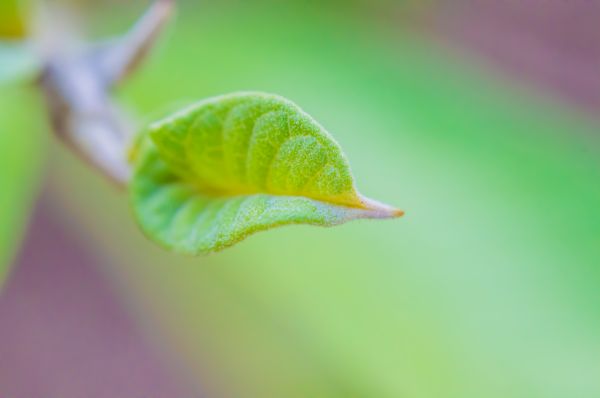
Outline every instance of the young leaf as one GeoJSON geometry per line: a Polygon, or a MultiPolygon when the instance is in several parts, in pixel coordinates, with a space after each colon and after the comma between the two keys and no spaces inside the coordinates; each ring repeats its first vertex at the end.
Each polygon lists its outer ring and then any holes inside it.
{"type": "Polygon", "coordinates": [[[26,20],[29,15],[29,12],[32,5],[30,1],[22,0],[2,0],[0,3],[0,38],[7,39],[21,39],[25,37],[27,32],[27,24],[26,20]]]}
{"type": "Polygon", "coordinates": [[[338,145],[324,129],[293,103],[278,96],[256,93],[239,93],[209,99],[152,126],[137,145],[132,156],[135,169],[131,190],[134,211],[142,228],[148,236],[171,250],[192,254],[206,253],[220,250],[241,240],[252,233],[283,225],[304,223],[322,226],[330,226],[361,218],[389,218],[401,216],[402,212],[367,198],[358,193],[347,161],[338,145]]]}

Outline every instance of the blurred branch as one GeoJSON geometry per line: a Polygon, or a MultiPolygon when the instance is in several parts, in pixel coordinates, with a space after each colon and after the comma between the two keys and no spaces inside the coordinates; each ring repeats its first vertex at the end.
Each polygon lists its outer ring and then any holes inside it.
{"type": "MultiPolygon", "coordinates": [[[[41,49],[46,53],[45,66],[39,83],[44,91],[53,128],[57,135],[85,160],[97,168],[111,180],[122,187],[129,180],[131,171],[127,159],[127,149],[133,135],[133,129],[121,110],[111,97],[112,87],[136,70],[154,45],[160,33],[171,15],[174,5],[174,0],[157,0],[131,30],[128,34],[111,42],[100,45],[88,44],[82,50],[70,45],[79,38],[65,37],[52,40],[52,47],[41,49]]],[[[47,21],[42,25],[42,37],[52,36],[52,32],[44,32],[56,25],[56,21],[47,21]]]]}
{"type": "Polygon", "coordinates": [[[93,62],[107,81],[107,83],[113,84],[119,82],[135,71],[140,65],[154,45],[156,41],[170,17],[174,8],[174,0],[158,0],[153,5],[126,36],[114,42],[109,43],[102,48],[93,50],[90,56],[93,62]]]}

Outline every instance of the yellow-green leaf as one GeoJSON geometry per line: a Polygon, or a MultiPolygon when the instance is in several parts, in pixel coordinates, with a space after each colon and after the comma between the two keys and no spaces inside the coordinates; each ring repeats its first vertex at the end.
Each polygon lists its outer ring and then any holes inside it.
{"type": "Polygon", "coordinates": [[[229,246],[258,231],[289,224],[307,224],[330,226],[361,218],[390,218],[402,215],[401,211],[362,196],[357,190],[348,163],[339,146],[323,128],[293,103],[278,96],[259,93],[239,93],[206,100],[151,126],[135,148],[132,158],[135,169],[131,190],[134,211],[142,228],[148,236],[171,250],[192,254],[214,252],[229,246]]]}
{"type": "Polygon", "coordinates": [[[0,0],[0,38],[7,39],[21,39],[25,37],[27,32],[27,20],[31,6],[30,1],[22,0],[0,0]]]}

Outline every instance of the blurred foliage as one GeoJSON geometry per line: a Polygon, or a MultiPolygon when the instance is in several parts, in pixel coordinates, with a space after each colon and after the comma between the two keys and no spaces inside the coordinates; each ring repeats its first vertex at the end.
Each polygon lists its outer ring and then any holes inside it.
{"type": "Polygon", "coordinates": [[[17,249],[19,241],[24,230],[36,188],[41,161],[43,144],[41,133],[41,110],[34,94],[28,89],[8,85],[0,86],[1,93],[0,98],[0,286],[6,274],[8,265],[11,261],[17,249]]]}
{"type": "Polygon", "coordinates": [[[39,62],[32,48],[23,43],[5,42],[0,42],[0,86],[6,84],[26,80],[27,78],[31,79],[34,75],[39,64],[39,62]]]}
{"type": "Polygon", "coordinates": [[[26,16],[30,6],[30,2],[22,0],[0,0],[0,38],[9,39],[18,39],[23,38],[26,34],[28,29],[26,16]]]}
{"type": "MultiPolygon", "coordinates": [[[[215,396],[272,397],[548,398],[600,396],[600,289],[600,210],[597,128],[570,110],[484,72],[473,60],[459,56],[375,19],[340,12],[314,3],[257,4],[249,2],[185,3],[168,41],[149,67],[126,88],[122,99],[146,114],[149,121],[197,99],[233,91],[259,89],[290,97],[334,132],[350,158],[365,193],[406,208],[407,218],[387,223],[354,223],[332,230],[296,227],[260,234],[218,256],[188,260],[162,252],[140,235],[123,198],[61,148],[51,183],[55,199],[116,265],[110,270],[150,329],[168,335],[171,347],[188,362],[192,376],[215,396]]],[[[102,29],[125,26],[111,8],[102,29]]]]}

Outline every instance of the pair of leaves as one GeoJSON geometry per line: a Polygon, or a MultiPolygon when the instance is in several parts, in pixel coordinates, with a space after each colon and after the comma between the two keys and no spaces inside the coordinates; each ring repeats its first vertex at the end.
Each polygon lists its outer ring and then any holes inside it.
{"type": "Polygon", "coordinates": [[[357,190],[348,163],[339,146],[323,128],[297,106],[281,97],[259,93],[239,93],[207,100],[151,126],[141,138],[132,154],[135,169],[131,190],[134,211],[142,228],[149,237],[175,252],[195,254],[217,251],[236,243],[252,233],[283,225],[306,224],[329,226],[360,218],[388,218],[401,216],[403,212],[362,196],[357,190]]]}

